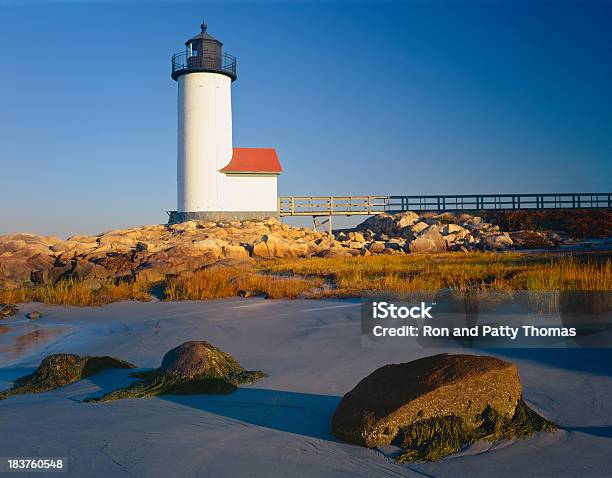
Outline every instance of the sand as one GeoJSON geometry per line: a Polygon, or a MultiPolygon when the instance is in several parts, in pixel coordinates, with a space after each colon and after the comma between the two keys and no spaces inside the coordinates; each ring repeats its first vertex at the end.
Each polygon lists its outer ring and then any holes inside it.
{"type": "Polygon", "coordinates": [[[385,364],[406,361],[444,351],[459,353],[459,349],[424,349],[417,345],[404,348],[365,348],[361,346],[359,302],[353,301],[277,301],[258,299],[231,299],[205,302],[119,303],[97,308],[51,307],[34,304],[22,306],[22,313],[38,309],[44,316],[33,324],[20,317],[5,320],[0,326],[0,389],[8,388],[11,380],[32,371],[46,354],[59,352],[116,356],[144,368],[158,367],[164,352],[187,340],[207,340],[234,356],[246,369],[263,369],[271,375],[230,395],[169,396],[94,404],[80,401],[128,384],[130,370],[109,370],[91,378],[48,393],[12,397],[0,403],[1,456],[65,457],[69,476],[109,477],[192,476],[219,477],[329,477],[426,476],[431,477],[612,476],[612,350],[565,349],[510,349],[491,351],[473,350],[516,362],[520,370],[527,404],[564,428],[552,434],[540,434],[529,440],[491,444],[477,443],[460,453],[434,463],[396,464],[390,456],[397,449],[370,450],[337,442],[329,432],[330,418],[342,395],[373,370],[385,364]]]}

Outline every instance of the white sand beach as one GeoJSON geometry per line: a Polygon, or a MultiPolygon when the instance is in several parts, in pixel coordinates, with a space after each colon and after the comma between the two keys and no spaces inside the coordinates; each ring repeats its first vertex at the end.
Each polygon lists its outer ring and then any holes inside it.
{"type": "Polygon", "coordinates": [[[15,396],[0,402],[1,457],[62,457],[67,460],[68,476],[109,477],[190,476],[221,477],[401,477],[485,477],[548,476],[581,477],[612,476],[612,349],[512,349],[470,352],[495,355],[518,364],[527,404],[563,428],[553,434],[539,434],[531,439],[495,444],[477,443],[460,453],[434,463],[398,464],[389,456],[395,449],[371,450],[338,442],[330,433],[330,419],[342,396],[367,375],[384,364],[403,362],[449,350],[412,347],[387,349],[361,347],[359,302],[346,300],[292,301],[253,299],[228,299],[196,302],[117,303],[102,307],[57,307],[34,304],[23,305],[20,315],[0,323],[0,389],[8,388],[12,380],[32,371],[44,356],[58,352],[116,356],[144,368],[158,367],[165,352],[187,340],[206,340],[234,356],[246,369],[268,371],[269,377],[228,395],[170,396],[93,404],[82,401],[130,382],[129,370],[111,370],[49,393],[15,396]],[[44,316],[36,322],[26,322],[22,313],[39,309],[44,316]]]}

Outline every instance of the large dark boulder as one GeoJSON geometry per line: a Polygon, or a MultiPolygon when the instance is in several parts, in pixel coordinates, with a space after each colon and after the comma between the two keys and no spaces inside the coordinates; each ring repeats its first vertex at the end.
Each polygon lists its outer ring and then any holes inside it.
{"type": "Polygon", "coordinates": [[[486,431],[495,428],[495,440],[503,436],[499,423],[510,425],[518,408],[522,413],[521,385],[517,369],[512,363],[488,356],[439,354],[406,363],[387,365],[374,371],[343,397],[332,419],[332,433],[342,441],[369,447],[375,447],[403,440],[401,444],[408,452],[417,443],[421,450],[408,455],[413,459],[430,459],[433,446],[452,452],[476,439],[494,435],[486,431]],[[445,440],[445,429],[449,436],[459,436],[454,446],[449,447],[448,443],[436,444],[431,440],[445,440]]]}

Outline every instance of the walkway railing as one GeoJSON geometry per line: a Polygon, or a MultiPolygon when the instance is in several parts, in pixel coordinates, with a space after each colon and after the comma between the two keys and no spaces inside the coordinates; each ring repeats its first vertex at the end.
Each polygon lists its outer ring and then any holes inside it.
{"type": "Polygon", "coordinates": [[[439,212],[493,210],[556,209],[575,209],[612,208],[612,193],[550,193],[548,194],[512,194],[466,195],[378,196],[301,196],[279,197],[278,209],[281,216],[297,216],[370,215],[382,212],[392,213],[410,210],[420,212],[428,211],[439,212]]]}
{"type": "Polygon", "coordinates": [[[216,54],[212,54],[208,52],[202,52],[198,54],[187,52],[180,52],[173,55],[171,60],[172,70],[172,78],[176,80],[181,74],[194,71],[217,72],[229,76],[232,80],[236,80],[236,58],[228,53],[216,54]]]}
{"type": "Polygon", "coordinates": [[[279,197],[279,211],[281,216],[315,216],[319,215],[323,216],[332,215],[370,215],[382,212],[387,211],[390,196],[312,196],[302,197],[293,196],[289,197],[279,197]]]}

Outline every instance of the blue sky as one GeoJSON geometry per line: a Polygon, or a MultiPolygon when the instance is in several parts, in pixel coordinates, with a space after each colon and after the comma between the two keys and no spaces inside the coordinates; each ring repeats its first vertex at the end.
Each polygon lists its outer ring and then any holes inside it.
{"type": "Polygon", "coordinates": [[[28,231],[62,236],[165,221],[165,210],[176,206],[176,83],[170,79],[170,56],[183,48],[184,41],[197,32],[203,16],[210,30],[238,60],[238,79],[233,85],[234,146],[276,148],[285,170],[278,183],[281,195],[431,194],[533,192],[609,191],[612,177],[612,4],[605,2],[404,2],[388,3],[310,2],[222,3],[54,1],[0,1],[0,128],[0,232],[28,231]]]}

